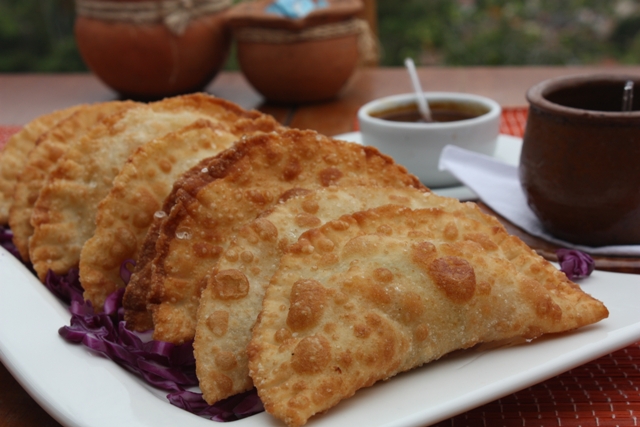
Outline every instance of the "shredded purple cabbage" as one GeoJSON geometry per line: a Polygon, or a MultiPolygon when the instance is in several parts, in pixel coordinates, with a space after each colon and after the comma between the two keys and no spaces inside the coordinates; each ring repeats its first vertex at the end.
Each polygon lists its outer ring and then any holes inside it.
{"type": "Polygon", "coordinates": [[[595,267],[595,263],[592,257],[585,253],[578,250],[566,249],[558,249],[556,252],[561,269],[567,276],[569,280],[575,280],[587,277],[592,273],[595,267]]]}
{"type": "Polygon", "coordinates": [[[0,226],[0,246],[6,250],[28,267],[31,268],[31,266],[29,263],[25,263],[16,247],[13,242],[13,233],[8,227],[0,226]]]}
{"type": "Polygon", "coordinates": [[[95,313],[89,302],[83,303],[72,300],[70,308],[72,315],[70,326],[64,326],[59,331],[60,335],[69,342],[80,343],[101,354],[143,378],[150,384],[168,391],[180,391],[184,387],[194,386],[198,383],[195,374],[195,360],[193,356],[192,342],[177,346],[169,343],[156,341],[143,341],[141,337],[125,328],[122,300],[124,289],[122,288],[110,295],[104,304],[104,313],[95,313]]]}
{"type": "Polygon", "coordinates": [[[132,259],[125,259],[121,264],[119,273],[121,278],[125,284],[125,285],[129,283],[131,276],[136,265],[136,261],[132,259]],[[129,266],[131,266],[131,269],[129,269],[129,266]]]}
{"type": "Polygon", "coordinates": [[[83,291],[79,279],[79,272],[77,268],[73,268],[66,275],[59,275],[54,273],[50,270],[48,271],[44,281],[44,286],[58,298],[67,304],[72,305],[73,303],[84,304],[83,291]]]}
{"type": "Polygon", "coordinates": [[[172,404],[185,409],[194,414],[208,418],[215,421],[230,421],[242,419],[249,415],[255,414],[263,411],[263,405],[254,389],[249,391],[232,396],[214,405],[208,405],[202,398],[201,394],[188,391],[182,391],[170,393],[167,397],[172,404]]]}
{"type": "MultiPolygon", "coordinates": [[[[217,421],[233,421],[247,417],[263,411],[262,403],[254,390],[228,398],[213,405],[207,405],[201,394],[185,390],[198,384],[196,376],[192,342],[176,345],[166,342],[151,340],[148,334],[139,334],[126,329],[122,304],[124,288],[119,289],[108,297],[104,305],[104,313],[95,313],[89,301],[84,301],[77,271],[72,271],[65,276],[59,276],[51,272],[47,276],[48,288],[53,289],[55,294],[64,296],[63,300],[70,302],[70,309],[72,316],[70,326],[63,326],[58,333],[69,342],[80,343],[112,360],[131,372],[141,377],[149,384],[171,392],[167,397],[170,403],[197,415],[217,421]]],[[[120,274],[126,284],[132,274],[126,265],[135,265],[134,260],[126,260],[121,267],[120,274]]]]}
{"type": "MultiPolygon", "coordinates": [[[[179,345],[152,340],[149,333],[136,333],[125,328],[123,302],[124,288],[117,290],[106,299],[103,313],[96,313],[90,302],[84,300],[78,269],[72,269],[67,274],[59,275],[51,271],[47,273],[44,284],[54,295],[67,304],[72,315],[70,325],[59,328],[59,334],[66,340],[72,343],[82,344],[144,379],[149,384],[171,392],[166,396],[170,403],[197,415],[216,421],[235,421],[264,411],[263,405],[254,389],[220,401],[213,405],[207,405],[201,394],[186,390],[198,384],[196,376],[192,342],[179,345]]],[[[12,242],[13,235],[9,229],[0,226],[0,244],[20,260],[19,254],[12,242]]],[[[127,260],[121,265],[120,274],[125,284],[129,281],[131,274],[130,266],[135,266],[135,261],[127,260]]]]}

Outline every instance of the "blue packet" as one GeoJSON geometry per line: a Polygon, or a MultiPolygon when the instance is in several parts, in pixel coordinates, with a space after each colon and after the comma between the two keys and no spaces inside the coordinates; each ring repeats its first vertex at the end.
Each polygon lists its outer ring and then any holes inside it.
{"type": "Polygon", "coordinates": [[[304,17],[314,10],[328,7],[328,3],[327,0],[276,0],[265,9],[266,12],[275,14],[289,18],[296,19],[302,18],[304,17]]]}

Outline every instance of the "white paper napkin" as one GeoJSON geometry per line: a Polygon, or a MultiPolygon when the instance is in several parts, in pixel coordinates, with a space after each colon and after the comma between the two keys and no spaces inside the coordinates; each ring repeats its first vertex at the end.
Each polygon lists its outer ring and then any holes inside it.
{"type": "Polygon", "coordinates": [[[591,247],[570,243],[551,236],[544,228],[536,216],[527,204],[524,193],[520,185],[517,167],[502,162],[492,157],[470,151],[449,144],[442,152],[439,164],[440,170],[447,170],[475,192],[483,202],[512,223],[533,235],[566,248],[572,248],[596,255],[633,256],[640,256],[640,245],[630,245],[591,247]]]}

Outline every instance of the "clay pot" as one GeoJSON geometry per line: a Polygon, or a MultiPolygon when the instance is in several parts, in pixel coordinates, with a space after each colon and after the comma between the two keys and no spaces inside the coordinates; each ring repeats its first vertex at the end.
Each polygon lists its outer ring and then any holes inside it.
{"type": "Polygon", "coordinates": [[[234,7],[227,15],[228,24],[233,28],[237,44],[237,54],[240,68],[251,85],[269,101],[277,103],[296,104],[323,101],[335,97],[345,85],[359,64],[359,38],[363,27],[353,18],[363,9],[360,0],[330,0],[329,8],[316,10],[302,19],[290,19],[263,12],[269,1],[246,2],[234,7]]]}
{"type": "Polygon", "coordinates": [[[238,42],[237,55],[242,72],[253,87],[271,102],[292,104],[324,101],[335,97],[353,73],[358,64],[358,54],[357,33],[345,37],[289,43],[238,42]]]}
{"type": "MultiPolygon", "coordinates": [[[[637,88],[640,83],[640,77],[595,75],[566,77],[545,81],[531,88],[527,94],[530,107],[523,144],[520,167],[520,179],[529,204],[544,225],[553,235],[570,242],[592,246],[634,244],[640,244],[640,111],[621,112],[624,84],[629,80],[634,81],[637,88]]],[[[640,105],[636,100],[633,110],[640,109],[640,105]]]]}
{"type": "MultiPolygon", "coordinates": [[[[153,99],[201,90],[209,83],[222,67],[229,51],[231,36],[224,23],[223,13],[218,12],[200,16],[189,21],[188,26],[178,35],[162,22],[141,24],[128,21],[106,20],[78,14],[75,25],[75,37],[81,54],[88,67],[106,84],[126,98],[143,99],[153,99]]],[[[123,0],[123,4],[136,3],[123,0]]]]}

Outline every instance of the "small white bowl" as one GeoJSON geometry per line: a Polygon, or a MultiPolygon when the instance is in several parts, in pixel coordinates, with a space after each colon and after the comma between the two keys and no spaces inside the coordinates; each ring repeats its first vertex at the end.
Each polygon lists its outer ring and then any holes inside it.
{"type": "Polygon", "coordinates": [[[401,109],[417,103],[415,93],[395,95],[374,100],[361,107],[358,112],[358,118],[363,144],[376,147],[382,152],[394,158],[397,163],[403,165],[429,187],[446,187],[461,184],[450,172],[438,170],[438,163],[441,152],[446,145],[451,144],[470,150],[493,156],[495,150],[499,131],[501,108],[497,102],[485,97],[464,93],[442,92],[426,92],[425,95],[430,105],[446,103],[461,104],[485,113],[469,119],[447,122],[434,122],[426,123],[390,121],[371,115],[401,109]]]}

